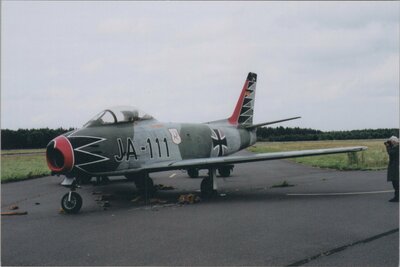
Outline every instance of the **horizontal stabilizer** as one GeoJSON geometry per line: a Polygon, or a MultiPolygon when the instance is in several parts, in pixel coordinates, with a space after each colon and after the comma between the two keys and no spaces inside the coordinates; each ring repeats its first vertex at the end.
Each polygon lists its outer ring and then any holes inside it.
{"type": "Polygon", "coordinates": [[[248,129],[252,129],[257,128],[262,126],[274,124],[282,122],[287,121],[293,120],[301,118],[299,115],[298,117],[294,117],[280,120],[268,122],[262,123],[251,125],[244,125],[241,127],[248,129]]]}

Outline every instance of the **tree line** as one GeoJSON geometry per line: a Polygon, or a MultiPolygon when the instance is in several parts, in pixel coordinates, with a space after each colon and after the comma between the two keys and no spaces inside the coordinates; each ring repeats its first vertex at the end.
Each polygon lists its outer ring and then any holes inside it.
{"type": "MultiPolygon", "coordinates": [[[[294,127],[296,128],[282,127],[276,127],[274,128],[268,127],[257,129],[257,136],[259,141],[296,141],[331,140],[367,139],[383,139],[388,138],[393,135],[399,137],[399,129],[394,128],[390,129],[369,129],[345,131],[322,131],[313,129],[294,127]]],[[[56,129],[43,128],[39,129],[25,129],[11,130],[7,129],[1,130],[1,149],[17,149],[40,148],[45,148],[50,141],[59,135],[75,129],[71,128],[67,129],[61,128],[56,129]]]]}
{"type": "Polygon", "coordinates": [[[302,128],[296,127],[294,128],[284,127],[279,127],[273,128],[267,127],[257,129],[257,137],[259,141],[306,141],[329,140],[344,140],[367,139],[386,139],[392,136],[399,136],[399,128],[371,129],[354,130],[346,131],[324,131],[306,128],[302,128]]]}
{"type": "Polygon", "coordinates": [[[72,128],[68,129],[60,128],[56,129],[42,128],[40,129],[25,129],[11,130],[7,129],[1,130],[1,149],[26,149],[41,148],[45,148],[50,141],[59,135],[75,129],[72,128]]]}

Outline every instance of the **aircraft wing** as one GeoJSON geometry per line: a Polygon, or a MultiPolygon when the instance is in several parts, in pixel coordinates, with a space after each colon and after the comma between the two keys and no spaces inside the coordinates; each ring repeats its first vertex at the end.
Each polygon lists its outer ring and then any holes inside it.
{"type": "Polygon", "coordinates": [[[239,156],[229,156],[209,158],[190,159],[186,160],[165,162],[156,163],[147,165],[143,169],[149,172],[154,172],[161,171],[178,169],[197,168],[206,168],[217,167],[225,165],[259,161],[272,160],[290,158],[307,156],[311,156],[331,154],[341,153],[354,152],[362,151],[367,149],[367,147],[360,146],[358,147],[347,147],[324,149],[305,150],[297,151],[276,152],[270,153],[263,153],[251,155],[239,156]]]}

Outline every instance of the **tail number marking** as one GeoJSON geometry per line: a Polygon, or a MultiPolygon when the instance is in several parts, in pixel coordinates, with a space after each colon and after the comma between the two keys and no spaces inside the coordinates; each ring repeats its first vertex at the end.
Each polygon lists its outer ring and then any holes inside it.
{"type": "MultiPolygon", "coordinates": [[[[114,157],[117,162],[122,162],[125,158],[125,161],[129,161],[132,156],[135,160],[138,160],[138,158],[134,144],[133,140],[132,139],[128,137],[127,140],[127,145],[126,149],[124,149],[124,145],[121,138],[117,138],[117,142],[119,151],[119,154],[114,156],[114,157]]],[[[150,154],[150,158],[154,158],[153,147],[152,142],[150,138],[147,138],[146,142],[148,146],[150,154]]],[[[161,142],[157,137],[155,141],[156,142],[158,150],[158,157],[161,158],[162,156],[161,142]]],[[[170,157],[170,154],[167,140],[165,137],[163,140],[164,144],[165,142],[166,153],[166,157],[170,157]]],[[[141,147],[142,152],[143,151],[147,150],[146,149],[145,147],[141,147]]]]}
{"type": "Polygon", "coordinates": [[[117,162],[121,162],[124,158],[125,157],[126,159],[124,160],[129,161],[130,157],[133,156],[137,161],[137,154],[135,149],[134,144],[131,138],[127,138],[127,147],[126,152],[124,149],[121,138],[117,138],[117,140],[119,151],[119,155],[115,155],[114,157],[117,162]]]}

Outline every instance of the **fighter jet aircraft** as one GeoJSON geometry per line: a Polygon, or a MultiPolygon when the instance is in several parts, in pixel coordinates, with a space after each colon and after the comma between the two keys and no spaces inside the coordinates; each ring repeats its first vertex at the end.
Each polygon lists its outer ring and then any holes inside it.
{"type": "Polygon", "coordinates": [[[66,176],[62,184],[70,188],[69,193],[65,194],[61,201],[62,208],[68,213],[77,213],[82,207],[82,198],[76,191],[78,182],[90,179],[94,177],[124,176],[128,179],[133,181],[140,192],[147,197],[154,193],[153,182],[148,173],[179,169],[187,170],[189,177],[197,177],[200,169],[208,169],[208,176],[201,181],[201,192],[204,197],[215,195],[217,188],[216,169],[222,177],[229,176],[235,164],[258,161],[317,155],[362,151],[366,147],[351,147],[257,154],[242,156],[230,155],[256,143],[256,128],[263,126],[299,118],[295,117],[276,121],[253,124],[253,117],[257,77],[256,73],[249,73],[232,114],[229,118],[205,123],[167,123],[158,121],[150,115],[132,107],[121,107],[106,109],[87,122],[81,129],[75,130],[56,137],[48,144],[46,152],[47,164],[53,174],[66,176]]]}

